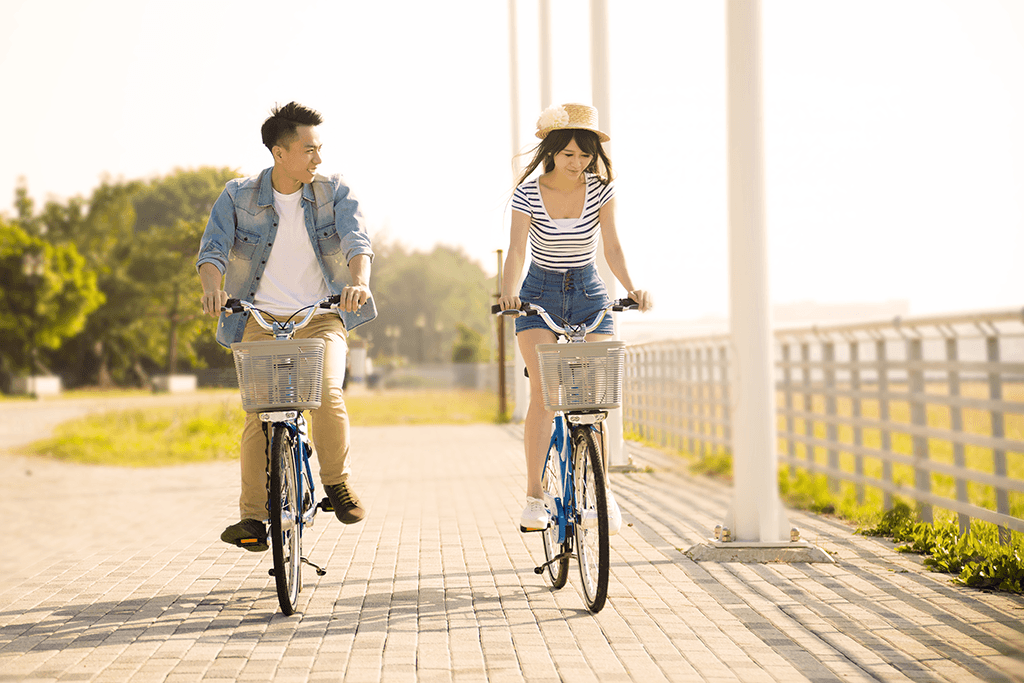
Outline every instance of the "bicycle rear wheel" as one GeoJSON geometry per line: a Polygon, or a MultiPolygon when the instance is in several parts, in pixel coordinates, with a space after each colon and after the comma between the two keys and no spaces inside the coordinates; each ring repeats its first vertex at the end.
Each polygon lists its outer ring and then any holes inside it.
{"type": "MultiPolygon", "coordinates": [[[[558,515],[553,515],[548,527],[542,534],[545,557],[548,577],[555,589],[563,588],[567,581],[569,561],[568,552],[568,539],[563,543],[559,543],[558,515]],[[550,562],[561,553],[566,554],[562,559],[550,562]]],[[[552,445],[549,450],[544,470],[542,474],[542,483],[544,499],[548,508],[552,513],[556,512],[556,501],[564,501],[557,449],[552,445]]]]}
{"type": "Polygon", "coordinates": [[[592,430],[586,427],[575,430],[572,436],[575,492],[574,512],[576,547],[585,602],[590,611],[596,613],[602,609],[606,601],[610,569],[609,531],[605,477],[601,454],[596,445],[592,430]]]}
{"type": "Polygon", "coordinates": [[[270,447],[269,506],[271,540],[273,555],[274,572],[279,603],[284,615],[292,615],[295,611],[301,586],[301,533],[300,528],[301,512],[298,497],[298,488],[293,433],[283,425],[275,423],[270,447]]]}

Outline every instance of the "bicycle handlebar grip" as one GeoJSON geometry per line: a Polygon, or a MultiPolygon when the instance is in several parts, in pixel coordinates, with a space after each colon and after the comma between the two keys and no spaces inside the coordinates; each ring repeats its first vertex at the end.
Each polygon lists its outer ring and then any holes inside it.
{"type": "Polygon", "coordinates": [[[332,306],[340,304],[341,299],[341,295],[333,295],[326,301],[321,303],[320,306],[321,308],[330,309],[332,306]]]}
{"type": "Polygon", "coordinates": [[[491,314],[499,314],[511,316],[530,315],[537,315],[537,311],[526,308],[530,304],[522,303],[520,309],[509,309],[507,310],[503,309],[497,304],[491,305],[491,314]]]}
{"type": "Polygon", "coordinates": [[[613,303],[612,310],[616,311],[631,310],[639,309],[639,303],[629,298],[625,298],[617,300],[613,303]]]}
{"type": "Polygon", "coordinates": [[[243,312],[243,308],[240,303],[239,299],[235,298],[229,298],[226,302],[222,309],[223,310],[230,310],[235,313],[243,312]]]}

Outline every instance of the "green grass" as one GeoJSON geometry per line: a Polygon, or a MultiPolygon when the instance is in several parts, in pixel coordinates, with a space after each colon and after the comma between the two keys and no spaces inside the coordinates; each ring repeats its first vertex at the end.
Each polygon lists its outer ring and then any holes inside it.
{"type": "Polygon", "coordinates": [[[221,403],[203,403],[199,405],[111,412],[89,416],[62,424],[55,429],[54,436],[31,444],[26,451],[32,454],[75,463],[135,467],[152,467],[236,458],[244,414],[237,401],[226,401],[221,403]]]}
{"type": "Polygon", "coordinates": [[[466,390],[389,390],[346,397],[346,402],[352,425],[377,426],[428,424],[457,424],[490,423],[498,421],[498,398],[496,393],[466,390]]]}
{"type": "MultiPolygon", "coordinates": [[[[136,467],[153,467],[231,459],[237,458],[242,424],[245,415],[236,399],[219,402],[206,402],[199,405],[109,412],[67,422],[56,429],[53,437],[32,444],[25,450],[30,454],[76,463],[136,467]]],[[[392,391],[349,396],[346,401],[351,421],[355,427],[425,424],[463,424],[497,422],[497,396],[486,392],[454,390],[450,391],[392,391]]]]}

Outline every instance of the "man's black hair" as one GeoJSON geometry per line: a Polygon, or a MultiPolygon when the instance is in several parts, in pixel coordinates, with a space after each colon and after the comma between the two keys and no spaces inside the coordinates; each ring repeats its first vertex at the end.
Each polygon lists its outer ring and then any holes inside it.
{"type": "Polygon", "coordinates": [[[265,146],[272,151],[274,146],[279,145],[286,147],[296,135],[297,127],[301,125],[310,126],[317,126],[323,123],[323,116],[318,112],[293,101],[283,106],[275,106],[271,111],[271,115],[264,123],[261,129],[262,139],[265,146]]]}

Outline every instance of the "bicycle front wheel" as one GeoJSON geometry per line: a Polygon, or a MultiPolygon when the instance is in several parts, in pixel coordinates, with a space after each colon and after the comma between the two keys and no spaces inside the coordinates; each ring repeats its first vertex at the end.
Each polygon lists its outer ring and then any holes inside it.
{"type": "MultiPolygon", "coordinates": [[[[548,577],[555,589],[563,588],[567,581],[569,561],[568,550],[568,539],[563,543],[559,543],[559,515],[553,514],[547,529],[542,532],[542,536],[548,577]],[[562,558],[553,561],[560,553],[562,558]]],[[[548,454],[544,470],[542,474],[542,486],[545,503],[552,513],[556,513],[556,506],[564,501],[559,464],[558,450],[551,444],[548,454]]]]}
{"type": "Polygon", "coordinates": [[[579,428],[572,434],[575,496],[574,507],[576,547],[585,602],[590,611],[596,613],[602,609],[606,601],[610,568],[609,531],[605,477],[601,454],[596,445],[592,430],[588,428],[579,428]]]}
{"type": "Polygon", "coordinates": [[[285,425],[275,424],[270,446],[269,499],[270,529],[273,555],[274,572],[279,603],[284,614],[291,615],[295,612],[301,585],[301,533],[300,529],[301,511],[299,503],[295,453],[296,442],[292,433],[285,425]]]}

